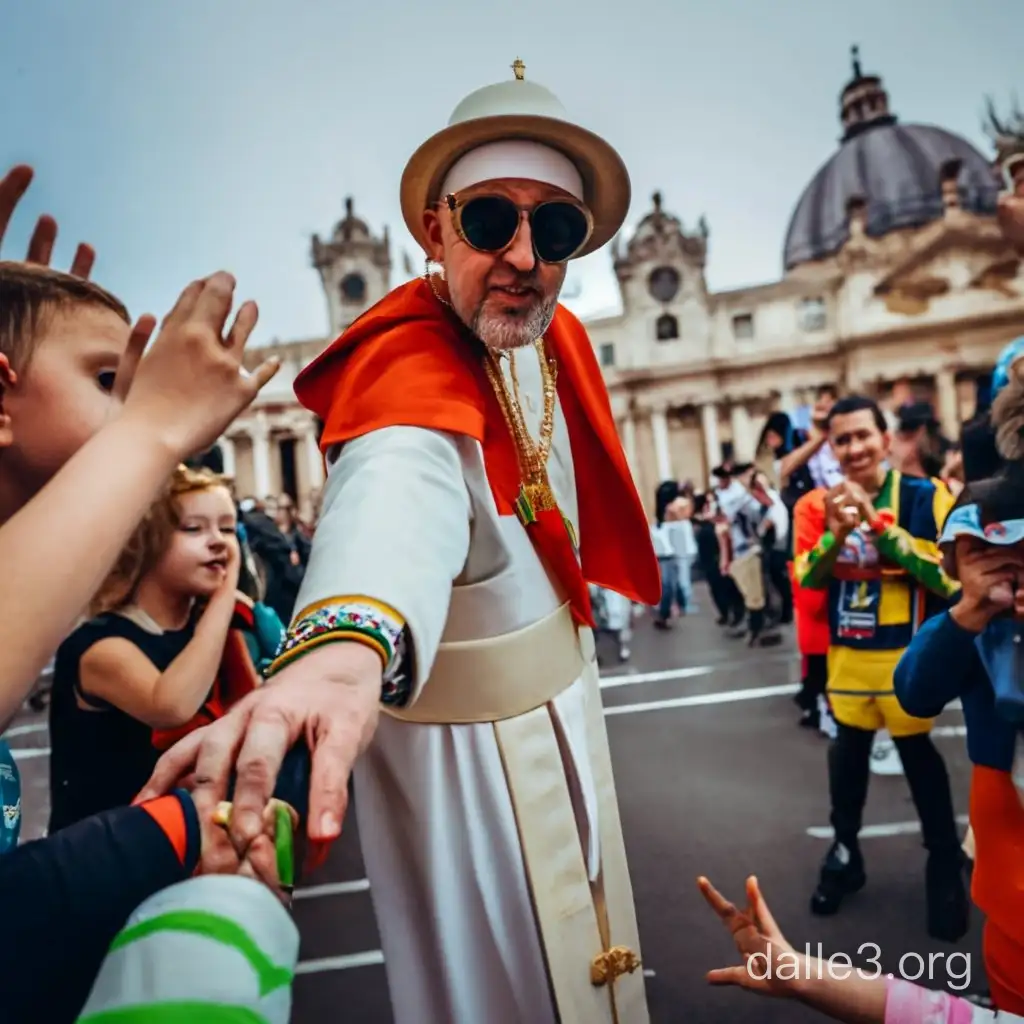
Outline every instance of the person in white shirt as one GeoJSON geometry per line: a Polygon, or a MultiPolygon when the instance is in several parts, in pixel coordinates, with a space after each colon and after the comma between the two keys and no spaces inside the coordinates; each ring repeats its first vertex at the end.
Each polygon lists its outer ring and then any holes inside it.
{"type": "Polygon", "coordinates": [[[752,493],[750,486],[756,472],[751,464],[728,468],[720,467],[712,472],[719,482],[716,492],[717,504],[730,525],[731,557],[728,571],[742,594],[748,614],[748,639],[751,646],[778,643],[778,635],[765,629],[765,613],[766,599],[762,558],[762,545],[759,531],[771,505],[770,499],[763,493],[759,496],[752,493]]]}
{"type": "Polygon", "coordinates": [[[790,514],[779,492],[772,488],[764,473],[755,472],[751,481],[751,493],[762,505],[767,502],[767,509],[758,527],[758,533],[762,540],[762,553],[765,575],[778,596],[780,605],[777,620],[781,625],[793,622],[793,603],[792,588],[787,567],[790,538],[790,514]]]}
{"type": "Polygon", "coordinates": [[[655,522],[651,527],[651,537],[661,572],[662,590],[661,599],[656,612],[654,622],[655,628],[663,630],[670,628],[670,623],[673,606],[677,599],[679,588],[678,567],[671,528],[671,524],[667,521],[667,513],[670,506],[678,497],[678,485],[673,481],[665,481],[659,487],[656,493],[656,509],[655,522]]]}
{"type": "Polygon", "coordinates": [[[676,603],[682,615],[696,610],[692,599],[692,567],[697,553],[695,536],[691,519],[693,512],[692,500],[680,494],[668,507],[665,516],[665,525],[670,537],[676,564],[676,603]]]}

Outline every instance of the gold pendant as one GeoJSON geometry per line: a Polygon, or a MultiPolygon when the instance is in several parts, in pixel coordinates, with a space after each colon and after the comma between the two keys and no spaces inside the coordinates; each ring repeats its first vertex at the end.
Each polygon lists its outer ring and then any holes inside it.
{"type": "Polygon", "coordinates": [[[547,481],[521,484],[515,504],[515,512],[524,526],[537,521],[537,512],[554,509],[558,507],[553,491],[547,481]]]}

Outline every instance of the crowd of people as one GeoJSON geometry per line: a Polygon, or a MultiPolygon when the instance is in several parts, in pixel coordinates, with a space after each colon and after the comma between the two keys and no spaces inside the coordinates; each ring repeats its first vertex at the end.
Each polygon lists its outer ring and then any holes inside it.
{"type": "MultiPolygon", "coordinates": [[[[794,620],[805,660],[803,709],[824,697],[836,726],[828,769],[835,837],[810,900],[814,913],[831,914],[868,880],[858,842],[873,734],[884,726],[894,738],[923,827],[929,934],[951,943],[965,934],[969,910],[945,765],[928,736],[933,717],[954,696],[963,702],[972,762],[973,897],[986,916],[985,966],[997,1014],[893,979],[840,979],[808,969],[767,984],[742,966],[714,972],[709,980],[797,998],[841,1020],[895,1024],[1023,1019],[1024,936],[1020,856],[1024,811],[1011,774],[1024,701],[1016,656],[1024,553],[1024,344],[1011,348],[996,371],[993,403],[964,434],[960,464],[921,409],[905,409],[894,429],[872,398],[821,391],[807,431],[776,415],[763,434],[778,478],[732,460],[715,469],[709,488],[661,487],[652,528],[632,481],[595,355],[582,324],[557,302],[569,261],[602,247],[620,229],[629,206],[629,177],[614,147],[575,123],[517,60],[514,79],[473,93],[411,157],[401,183],[405,222],[428,256],[425,276],[398,288],[325,350],[296,380],[297,398],[322,421],[327,481],[312,537],[285,500],[238,499],[216,463],[214,442],[279,369],[274,357],[247,371],[242,357],[259,315],[253,301],[235,307],[235,279],[223,271],[190,282],[158,327],[90,279],[95,253],[80,245],[69,273],[50,268],[56,224],[41,218],[23,260],[0,261],[0,719],[10,722],[53,654],[51,821],[47,838],[19,844],[8,836],[0,860],[6,1021],[239,1021],[286,1024],[299,935],[287,911],[296,882],[340,834],[354,777],[360,833],[397,1022],[647,1022],[641,950],[594,655],[598,601],[620,624],[620,657],[627,657],[632,605],[654,607],[659,631],[693,606],[692,566],[700,566],[722,627],[756,647],[779,643],[780,628],[794,620]]],[[[702,878],[699,887],[745,957],[792,955],[752,878],[742,913],[702,878]]],[[[1007,236],[1024,249],[1024,156],[1000,214],[1007,236]]],[[[0,179],[0,239],[33,173],[19,166],[0,179]]],[[[5,815],[18,770],[5,747],[0,762],[5,815]]]]}

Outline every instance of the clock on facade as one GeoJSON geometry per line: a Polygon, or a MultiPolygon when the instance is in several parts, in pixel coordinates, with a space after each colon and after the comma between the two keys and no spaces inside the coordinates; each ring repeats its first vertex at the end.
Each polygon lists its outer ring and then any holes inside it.
{"type": "Polygon", "coordinates": [[[362,302],[366,294],[366,283],[364,278],[358,273],[350,273],[343,278],[340,284],[341,295],[344,300],[354,302],[362,302]]]}
{"type": "Polygon", "coordinates": [[[668,303],[677,295],[680,285],[680,274],[671,266],[661,266],[652,271],[648,284],[651,295],[662,303],[668,303]]]}

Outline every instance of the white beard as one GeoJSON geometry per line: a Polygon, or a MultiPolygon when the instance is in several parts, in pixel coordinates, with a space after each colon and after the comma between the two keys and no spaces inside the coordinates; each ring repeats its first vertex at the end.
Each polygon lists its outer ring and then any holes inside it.
{"type": "Polygon", "coordinates": [[[557,295],[547,302],[539,303],[523,321],[479,311],[469,326],[475,335],[490,349],[501,351],[519,348],[532,344],[544,335],[551,323],[557,306],[557,295]]]}

